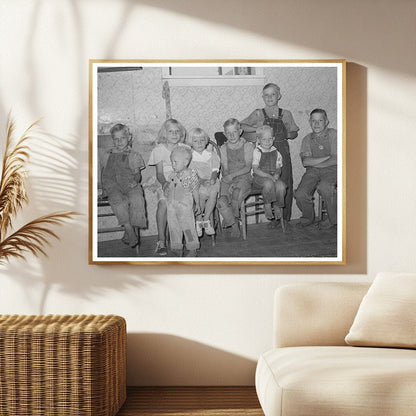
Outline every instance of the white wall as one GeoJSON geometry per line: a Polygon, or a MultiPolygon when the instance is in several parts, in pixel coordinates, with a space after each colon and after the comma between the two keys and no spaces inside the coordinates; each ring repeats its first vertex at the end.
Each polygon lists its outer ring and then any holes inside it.
{"type": "Polygon", "coordinates": [[[29,189],[31,201],[20,222],[57,209],[72,209],[83,213],[71,225],[58,229],[62,239],[48,250],[49,258],[36,259],[28,255],[27,262],[14,261],[1,269],[0,313],[115,313],[126,317],[128,325],[128,384],[252,384],[255,362],[259,354],[271,346],[272,291],[281,284],[304,281],[369,281],[380,271],[414,271],[416,267],[416,168],[416,120],[414,109],[416,94],[415,1],[366,0],[338,1],[330,0],[244,1],[118,0],[1,0],[0,5],[0,126],[4,133],[7,114],[11,108],[20,131],[36,118],[43,117],[41,128],[48,133],[32,143],[29,189]],[[347,58],[347,266],[91,266],[87,264],[88,239],[88,63],[89,58],[115,59],[204,58],[312,59],[347,58]]]}

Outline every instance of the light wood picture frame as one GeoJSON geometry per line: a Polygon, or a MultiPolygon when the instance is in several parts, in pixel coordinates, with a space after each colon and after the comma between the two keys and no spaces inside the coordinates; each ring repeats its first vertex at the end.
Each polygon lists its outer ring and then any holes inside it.
{"type": "MultiPolygon", "coordinates": [[[[346,84],[346,63],[344,59],[324,60],[89,60],[89,264],[187,264],[191,265],[240,264],[321,264],[341,265],[346,263],[346,165],[346,84]],[[157,147],[173,148],[164,144],[170,119],[178,120],[180,140],[190,145],[195,135],[207,137],[210,142],[206,155],[217,152],[222,160],[218,175],[219,198],[224,197],[214,210],[208,225],[207,218],[197,217],[202,223],[202,236],[195,238],[195,229],[189,234],[197,205],[178,208],[175,200],[183,205],[187,196],[173,196],[168,189],[177,185],[191,200],[194,192],[203,195],[203,179],[190,187],[182,174],[171,169],[163,192],[156,170],[168,164],[158,152],[157,147]],[[283,204],[273,199],[265,205],[263,197],[271,199],[257,185],[256,192],[244,193],[238,179],[227,176],[227,164],[245,157],[259,145],[258,139],[267,128],[259,129],[263,124],[271,124],[278,157],[287,164],[280,168],[280,180],[285,174],[286,195],[292,187],[293,197],[286,196],[283,204]],[[226,149],[235,149],[224,133],[233,129],[241,132],[235,147],[243,146],[243,153],[226,149]],[[312,186],[313,192],[305,192],[305,172],[321,175],[312,186]],[[165,223],[159,203],[168,207],[171,221],[164,234],[159,223],[165,223]],[[191,224],[174,223],[174,211],[183,209],[191,224]],[[281,206],[288,220],[269,221],[267,204],[272,207],[272,214],[278,219],[281,206]],[[123,182],[116,196],[108,181],[111,170],[115,182],[123,182]],[[129,227],[129,222],[139,211],[142,225],[129,227]],[[154,251],[161,235],[165,235],[165,250],[154,251]],[[331,200],[328,195],[327,170],[332,168],[331,200]],[[225,218],[230,210],[236,220],[230,227],[225,218]],[[224,128],[224,123],[229,119],[242,122],[240,131],[232,121],[224,128]],[[129,139],[113,141],[115,131],[129,139]],[[210,224],[214,226],[216,235],[210,235],[210,224]],[[224,210],[224,201],[229,202],[229,211],[224,210]],[[134,188],[135,198],[130,195],[129,187],[134,188]],[[226,184],[229,177],[235,182],[226,184]],[[310,222],[312,208],[314,221],[310,222]],[[131,175],[124,180],[122,174],[131,175]],[[277,115],[271,113],[279,108],[277,115]]],[[[267,159],[261,146],[255,157],[255,168],[267,160],[279,167],[277,159],[267,159]]],[[[195,165],[191,163],[184,176],[195,177],[195,165]]]]}

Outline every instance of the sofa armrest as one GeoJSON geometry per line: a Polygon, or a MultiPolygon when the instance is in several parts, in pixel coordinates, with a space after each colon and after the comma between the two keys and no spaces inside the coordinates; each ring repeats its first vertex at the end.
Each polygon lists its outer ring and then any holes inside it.
{"type": "Polygon", "coordinates": [[[346,345],[344,339],[352,324],[359,306],[370,285],[369,283],[334,283],[305,283],[282,286],[276,290],[274,302],[274,336],[273,341],[274,347],[307,346],[346,345]]]}

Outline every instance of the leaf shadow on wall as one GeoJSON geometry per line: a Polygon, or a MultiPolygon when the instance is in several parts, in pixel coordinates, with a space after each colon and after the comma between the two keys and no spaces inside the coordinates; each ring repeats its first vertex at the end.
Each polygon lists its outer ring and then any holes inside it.
{"type": "MultiPolygon", "coordinates": [[[[100,271],[89,274],[85,271],[88,260],[88,215],[84,212],[80,216],[60,227],[53,227],[61,241],[51,240],[51,246],[45,249],[49,257],[36,259],[28,253],[26,261],[13,261],[0,270],[1,274],[19,284],[23,298],[10,313],[22,313],[22,303],[30,314],[36,309],[40,313],[67,313],[59,304],[52,309],[48,304],[49,295],[58,291],[69,295],[73,295],[77,302],[92,299],[109,289],[121,291],[127,288],[143,287],[151,280],[153,285],[157,279],[150,277],[145,273],[138,273],[127,266],[104,267],[92,266],[100,271]],[[83,252],[83,257],[73,254],[83,252]]],[[[79,101],[73,127],[74,133],[65,137],[61,134],[52,134],[41,130],[36,132],[36,140],[30,141],[31,155],[27,184],[30,202],[19,215],[19,220],[28,221],[37,216],[54,211],[84,209],[87,205],[86,195],[88,191],[88,103],[87,99],[79,101]]],[[[48,59],[39,59],[37,40],[43,29],[40,25],[49,5],[37,0],[32,7],[27,38],[25,45],[25,83],[28,89],[23,91],[25,103],[33,120],[44,115],[44,104],[41,99],[43,81],[42,74],[50,72],[48,59]]],[[[82,22],[82,11],[77,1],[67,1],[58,8],[52,9],[59,25],[59,19],[65,18],[75,29],[76,53],[67,63],[71,69],[70,81],[74,95],[85,98],[88,90],[88,73],[85,66],[85,33],[82,22]]],[[[0,101],[1,120],[6,120],[8,111],[7,104],[0,101]]],[[[53,72],[54,81],[64,82],[63,71],[53,72]]],[[[46,114],[40,125],[47,125],[51,114],[46,114]]],[[[58,36],[53,41],[62,42],[63,50],[65,39],[58,36]]],[[[117,31],[122,34],[123,21],[117,31]]],[[[109,313],[115,312],[109,304],[109,313]]],[[[113,41],[117,41],[118,37],[114,36],[113,41]]]]}
{"type": "MultiPolygon", "coordinates": [[[[149,280],[145,274],[126,273],[126,266],[102,267],[100,273],[85,274],[85,267],[88,261],[88,215],[81,215],[53,228],[60,240],[50,239],[50,246],[46,247],[47,258],[41,256],[37,259],[29,253],[25,256],[27,262],[12,260],[0,273],[4,270],[8,277],[19,283],[25,296],[23,302],[29,310],[38,310],[38,313],[72,313],[71,308],[60,310],[60,304],[51,310],[47,303],[51,290],[56,290],[82,300],[92,299],[109,289],[120,291],[132,287],[144,287],[149,280]],[[80,257],[73,255],[81,248],[85,256],[80,257]],[[40,290],[32,290],[40,286],[40,290]]],[[[31,157],[28,166],[29,175],[27,182],[30,204],[18,213],[18,221],[26,221],[53,211],[73,210],[76,198],[79,193],[75,172],[78,168],[77,151],[73,138],[63,138],[37,129],[29,142],[31,157]]],[[[117,313],[114,309],[118,305],[109,305],[108,313],[117,313]]],[[[21,313],[21,304],[16,304],[16,311],[10,313],[21,313]]]]}
{"type": "MultiPolygon", "coordinates": [[[[44,92],[39,87],[42,73],[49,73],[48,61],[40,60],[36,50],[36,39],[43,29],[39,24],[42,20],[43,16],[48,10],[48,4],[37,0],[33,5],[30,24],[29,36],[26,41],[26,67],[30,69],[25,74],[28,78],[28,90],[26,94],[28,106],[35,118],[44,116],[44,111],[40,98],[44,92]]],[[[73,194],[72,201],[73,206],[78,206],[83,204],[82,196],[86,190],[87,182],[78,180],[83,176],[76,173],[81,169],[88,178],[88,167],[83,162],[88,141],[86,134],[88,127],[88,104],[86,100],[79,102],[78,118],[74,124],[74,135],[70,139],[46,134],[45,135],[56,139],[55,143],[60,143],[66,150],[73,162],[66,172],[68,179],[72,182],[78,179],[75,184],[77,191],[73,194]]],[[[82,16],[78,1],[67,1],[53,11],[60,10],[60,14],[56,15],[56,24],[63,23],[59,19],[65,19],[74,29],[71,33],[75,33],[76,51],[71,68],[71,77],[70,81],[73,86],[73,91],[82,97],[88,89],[88,82],[84,59],[85,51],[85,33],[82,23],[82,16]]],[[[67,81],[63,71],[53,72],[54,77],[63,83],[67,81]]],[[[57,36],[56,42],[61,42],[63,50],[65,47],[65,39],[57,36]]],[[[50,115],[45,114],[45,122],[50,115]]]]}
{"type": "Polygon", "coordinates": [[[127,368],[127,378],[129,386],[138,385],[152,386],[169,385],[241,385],[243,379],[246,385],[254,385],[254,376],[256,361],[232,353],[181,337],[167,334],[143,333],[128,333],[127,338],[127,356],[129,364],[127,368]],[[129,355],[134,356],[134,360],[129,360],[129,355]]]}
{"type": "MultiPolygon", "coordinates": [[[[61,241],[51,240],[51,246],[45,249],[49,258],[36,259],[28,253],[26,261],[13,261],[3,269],[9,278],[19,282],[25,297],[22,301],[29,311],[37,310],[41,313],[55,313],[47,308],[47,300],[51,289],[56,289],[82,299],[89,299],[110,287],[121,290],[126,286],[140,286],[140,279],[120,272],[121,277],[114,280],[115,269],[103,270],[98,282],[85,273],[88,250],[88,215],[81,215],[74,220],[54,228],[61,241]],[[74,247],[82,246],[85,257],[74,256],[74,247]],[[39,285],[41,290],[32,290],[39,285]]],[[[35,141],[30,141],[31,153],[31,162],[29,166],[29,177],[27,181],[30,203],[19,215],[25,220],[57,210],[76,210],[87,205],[84,196],[87,192],[88,164],[84,163],[87,158],[88,104],[87,100],[82,100],[79,104],[78,119],[73,123],[74,134],[66,137],[51,134],[44,131],[37,132],[35,141]]],[[[26,105],[35,119],[45,114],[42,104],[42,73],[48,73],[50,61],[39,59],[37,40],[43,30],[41,26],[42,14],[48,12],[48,4],[36,0],[33,4],[26,43],[25,64],[28,69],[25,73],[27,88],[25,92],[26,105]]],[[[88,90],[88,80],[84,57],[85,34],[78,1],[69,1],[61,4],[61,10],[55,16],[59,26],[59,19],[65,18],[75,28],[76,54],[71,61],[71,83],[74,93],[83,98],[88,90]]],[[[0,102],[0,110],[4,121],[8,112],[0,102]]],[[[62,71],[53,72],[55,78],[59,80],[63,77],[62,71]]],[[[64,38],[57,36],[54,40],[61,43],[64,50],[64,38]]],[[[47,124],[50,114],[46,114],[45,120],[40,124],[47,124]]],[[[16,305],[16,313],[21,313],[21,305],[16,305]]],[[[57,12],[58,8],[52,11],[57,12]]]]}
{"type": "MultiPolygon", "coordinates": [[[[402,32],[398,30],[402,25],[414,27],[414,2],[400,2],[398,9],[391,8],[391,1],[381,0],[376,3],[370,0],[346,2],[329,0],[316,0],[312,2],[305,0],[282,1],[259,0],[254,3],[250,2],[213,0],[209,2],[202,0],[195,0],[191,3],[184,0],[127,0],[125,8],[131,10],[131,4],[148,6],[154,8],[170,11],[177,14],[237,29],[246,32],[256,33],[269,39],[284,42],[326,54],[331,54],[340,58],[353,55],[356,60],[366,62],[387,69],[413,74],[414,59],[411,53],[405,54],[399,45],[403,44],[402,32]]],[[[304,59],[305,55],[281,56],[279,50],[271,51],[268,57],[258,56],[257,50],[251,50],[247,53],[251,58],[264,59],[304,59]]],[[[236,56],[231,52],[227,52],[226,58],[237,59],[246,57],[236,56]]],[[[206,56],[188,56],[192,59],[206,59],[206,56]]],[[[318,54],[314,53],[317,58],[322,58],[318,54]]],[[[190,46],[194,40],[190,37],[190,46]]],[[[197,37],[194,42],[200,42],[197,37]]]]}
{"type": "MultiPolygon", "coordinates": [[[[14,269],[30,298],[30,285],[44,282],[45,286],[39,309],[41,313],[45,311],[47,296],[51,287],[57,286],[60,290],[86,298],[99,294],[107,288],[121,289],[125,287],[145,285],[156,279],[155,274],[164,273],[185,275],[198,274],[234,274],[238,275],[269,274],[353,274],[366,273],[367,265],[366,243],[367,173],[367,73],[365,67],[349,62],[347,68],[347,231],[347,266],[240,266],[236,265],[206,266],[147,266],[139,270],[133,266],[89,266],[100,267],[99,280],[85,272],[88,251],[87,216],[77,220],[73,227],[65,225],[57,230],[62,239],[48,250],[49,256],[55,261],[41,260],[42,270],[38,275],[15,265],[10,266],[11,277],[14,269]],[[78,258],[71,257],[73,247],[80,247],[85,256],[78,258]]],[[[294,32],[290,16],[296,17],[297,26],[308,27],[314,16],[319,18],[321,11],[304,7],[306,2],[278,2],[279,13],[286,13],[287,17],[275,26],[275,13],[270,13],[266,7],[278,8],[276,4],[260,1],[259,16],[253,17],[252,13],[245,13],[241,2],[233,1],[217,3],[222,6],[216,9],[212,4],[195,2],[191,9],[188,2],[178,1],[169,2],[128,0],[124,2],[125,8],[120,21],[104,56],[114,57],[118,42],[122,39],[129,13],[135,5],[144,4],[171,10],[186,15],[192,15],[201,19],[214,21],[295,44],[318,47],[325,52],[348,54],[349,37],[328,36],[332,28],[339,32],[338,23],[330,21],[310,38],[304,36],[305,31],[294,32]],[[316,43],[319,34],[321,41],[316,43]]],[[[38,176],[30,182],[34,192],[32,196],[36,212],[43,212],[43,208],[72,209],[79,206],[85,206],[85,196],[87,192],[87,181],[82,178],[88,178],[87,147],[88,106],[86,100],[81,102],[75,127],[75,138],[55,138],[55,145],[61,146],[65,161],[53,166],[51,157],[47,162],[39,160],[39,167],[51,169],[41,183],[38,176]]],[[[38,81],[39,63],[36,59],[34,44],[38,30],[37,15],[42,3],[36,2],[32,22],[32,35],[27,40],[27,75],[31,89],[28,93],[29,107],[36,118],[41,114],[41,106],[37,99],[43,92],[37,89],[38,81]]],[[[79,96],[83,97],[88,89],[83,48],[85,34],[82,29],[81,16],[78,2],[65,2],[72,7],[71,21],[76,28],[78,46],[76,59],[73,63],[73,82],[79,96]]],[[[376,55],[375,64],[388,64],[384,54],[378,54],[376,49],[372,48],[372,53],[376,55]]],[[[394,60],[388,57],[388,63],[404,70],[408,67],[398,58],[394,60]]],[[[368,43],[378,38],[367,33],[364,37],[368,43]]],[[[367,51],[364,58],[367,62],[372,60],[367,51]]],[[[327,6],[333,8],[330,1],[320,1],[327,6]]],[[[39,155],[50,149],[43,148],[39,155]]],[[[4,112],[4,106],[0,104],[0,111],[4,112]]],[[[337,15],[342,16],[339,9],[337,15]]],[[[348,23],[351,19],[343,19],[348,23]]]]}

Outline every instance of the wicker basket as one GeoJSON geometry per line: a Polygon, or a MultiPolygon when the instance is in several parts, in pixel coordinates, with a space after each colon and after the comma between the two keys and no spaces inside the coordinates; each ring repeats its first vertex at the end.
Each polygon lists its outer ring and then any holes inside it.
{"type": "Polygon", "coordinates": [[[46,315],[42,316],[0,315],[0,415],[49,416],[61,415],[76,416],[114,416],[118,411],[126,399],[126,323],[122,317],[111,315],[46,315]]]}

